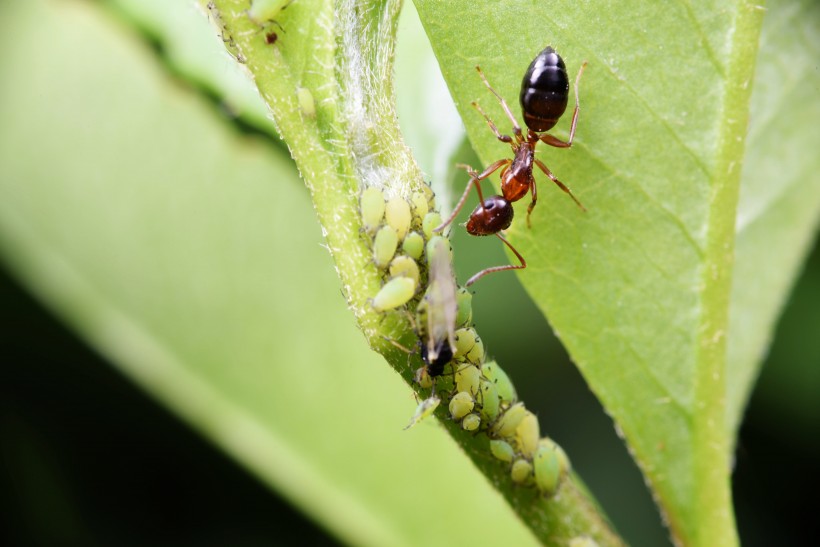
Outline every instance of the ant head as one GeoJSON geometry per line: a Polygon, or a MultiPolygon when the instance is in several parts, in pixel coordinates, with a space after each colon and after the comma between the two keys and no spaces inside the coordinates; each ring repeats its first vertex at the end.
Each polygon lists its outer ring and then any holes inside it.
{"type": "Polygon", "coordinates": [[[511,225],[514,214],[512,204],[501,196],[497,195],[486,199],[483,204],[479,204],[472,213],[466,225],[468,233],[479,236],[492,235],[506,229],[511,225]]]}

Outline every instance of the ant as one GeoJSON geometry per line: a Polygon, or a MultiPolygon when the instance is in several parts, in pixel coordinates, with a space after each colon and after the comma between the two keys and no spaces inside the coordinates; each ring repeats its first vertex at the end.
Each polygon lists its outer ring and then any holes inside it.
{"type": "Polygon", "coordinates": [[[467,165],[457,165],[468,172],[470,179],[464,192],[449,218],[434,230],[438,232],[451,223],[463,207],[472,185],[479,194],[479,204],[471,214],[466,226],[468,233],[479,236],[496,235],[516,256],[522,264],[492,267],[481,271],[469,279],[464,286],[470,286],[483,276],[493,272],[526,268],[526,262],[521,255],[500,233],[511,225],[514,213],[511,203],[521,199],[530,191],[532,198],[527,210],[527,226],[531,227],[530,215],[537,202],[537,191],[533,171],[533,164],[537,166],[585,212],[584,207],[567,186],[554,175],[541,160],[535,158],[535,147],[539,141],[557,148],[571,148],[575,134],[579,111],[578,85],[587,62],[582,63],[575,80],[575,104],[568,141],[564,141],[546,132],[553,128],[566,110],[569,92],[569,83],[564,61],[551,46],[547,46],[532,62],[523,77],[519,98],[524,120],[528,128],[526,137],[503,97],[493,89],[479,66],[475,67],[484,84],[499,101],[503,110],[512,124],[514,137],[501,134],[494,123],[475,101],[471,104],[484,118],[498,140],[511,145],[514,157],[499,160],[491,164],[480,174],[467,165]],[[485,200],[479,183],[501,168],[501,185],[502,193],[485,200]]]}

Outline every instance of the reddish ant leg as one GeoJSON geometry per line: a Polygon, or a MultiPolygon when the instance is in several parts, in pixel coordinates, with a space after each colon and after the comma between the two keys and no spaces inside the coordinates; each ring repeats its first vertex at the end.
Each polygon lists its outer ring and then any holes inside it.
{"type": "Polygon", "coordinates": [[[546,144],[558,148],[570,148],[572,145],[576,130],[579,111],[579,92],[578,88],[581,76],[584,70],[587,65],[587,61],[584,61],[579,69],[575,82],[575,106],[572,117],[569,137],[567,141],[563,141],[549,134],[543,134],[539,135],[539,139],[546,144]]]}
{"type": "Polygon", "coordinates": [[[483,116],[486,122],[490,128],[496,136],[499,141],[510,144],[514,142],[512,137],[505,135],[501,134],[497,127],[487,114],[483,111],[478,103],[474,101],[470,104],[483,116]]]}
{"type": "MultiPolygon", "coordinates": [[[[476,69],[485,85],[490,91],[499,101],[508,118],[512,124],[514,133],[516,136],[518,141],[521,142],[524,140],[522,130],[506,102],[501,95],[492,88],[479,66],[475,66],[476,69]]],[[[485,115],[485,117],[489,123],[489,118],[485,115]]]]}
{"type": "MultiPolygon", "coordinates": [[[[538,159],[535,159],[534,162],[557,186],[570,196],[577,205],[586,213],[586,209],[566,185],[556,178],[552,172],[547,168],[545,164],[538,159]]],[[[535,204],[535,193],[533,190],[533,200],[528,209],[528,225],[529,223],[529,214],[534,206],[535,204]]]]}
{"type": "Polygon", "coordinates": [[[511,163],[512,160],[506,159],[496,161],[492,164],[480,174],[476,172],[473,168],[467,165],[461,164],[456,165],[456,167],[465,169],[471,177],[464,192],[459,200],[450,216],[440,225],[432,230],[435,232],[440,232],[454,220],[462,208],[468,196],[471,186],[475,186],[480,198],[480,202],[483,206],[484,201],[483,194],[480,185],[480,181],[487,178],[500,168],[511,163]]]}
{"type": "Polygon", "coordinates": [[[513,252],[521,263],[520,265],[508,265],[492,267],[483,270],[474,275],[466,282],[465,287],[469,287],[481,278],[488,274],[501,271],[523,269],[527,267],[526,261],[523,257],[500,233],[494,234],[513,252]]]}

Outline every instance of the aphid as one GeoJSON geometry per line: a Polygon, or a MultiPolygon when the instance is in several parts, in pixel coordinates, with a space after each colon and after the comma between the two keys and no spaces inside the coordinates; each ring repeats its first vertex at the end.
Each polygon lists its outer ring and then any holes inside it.
{"type": "Polygon", "coordinates": [[[474,328],[469,327],[467,328],[462,328],[455,331],[454,336],[455,343],[454,354],[454,358],[459,359],[463,358],[473,347],[476,343],[478,336],[474,328]]]}
{"type": "Polygon", "coordinates": [[[575,81],[575,104],[568,141],[564,141],[547,133],[557,122],[566,109],[569,91],[569,83],[564,62],[551,46],[547,46],[531,63],[523,78],[519,97],[524,121],[528,128],[525,136],[506,102],[492,87],[478,65],[476,68],[484,84],[499,101],[513,128],[513,137],[501,134],[495,124],[476,102],[471,103],[484,118],[498,140],[510,144],[514,157],[499,160],[489,165],[481,174],[464,165],[471,177],[464,192],[450,217],[434,230],[440,231],[450,224],[464,205],[471,188],[475,187],[479,197],[479,205],[472,213],[467,224],[467,231],[473,235],[497,235],[513,252],[522,264],[500,266],[486,269],[473,276],[465,286],[470,285],[485,275],[493,272],[526,268],[526,261],[499,232],[509,227],[513,218],[512,202],[520,200],[529,192],[532,197],[527,213],[527,226],[531,226],[530,216],[537,201],[537,190],[533,170],[534,164],[562,190],[569,195],[582,210],[586,210],[566,185],[556,178],[543,162],[535,157],[535,149],[538,142],[560,148],[571,148],[576,131],[579,109],[578,84],[586,64],[582,63],[575,81]],[[501,168],[501,183],[502,195],[484,199],[479,183],[501,168]]]}
{"type": "Polygon", "coordinates": [[[311,118],[315,117],[316,113],[315,102],[312,94],[307,88],[297,88],[297,102],[304,117],[311,118]]]}
{"type": "Polygon", "coordinates": [[[270,31],[265,34],[265,40],[266,44],[271,45],[275,44],[278,39],[278,37],[277,33],[273,31],[270,31]]]}
{"type": "Polygon", "coordinates": [[[503,440],[490,440],[490,450],[494,457],[502,461],[510,463],[514,457],[514,450],[510,444],[503,440]]]}
{"type": "Polygon", "coordinates": [[[484,344],[480,337],[476,337],[475,343],[465,356],[465,358],[467,361],[476,365],[479,365],[484,362],[485,352],[484,344]]]}
{"type": "Polygon", "coordinates": [[[363,191],[360,197],[360,208],[364,229],[369,233],[375,233],[382,222],[385,213],[386,205],[382,191],[374,187],[369,187],[363,191]]]}
{"type": "Polygon", "coordinates": [[[426,239],[430,240],[434,235],[434,231],[441,223],[441,217],[439,213],[434,211],[430,211],[423,219],[422,224],[422,230],[424,235],[426,239]]]}
{"type": "Polygon", "coordinates": [[[391,199],[386,203],[385,218],[387,224],[395,229],[398,235],[398,240],[403,240],[411,226],[412,216],[410,205],[407,201],[397,195],[391,199]]]}
{"type": "Polygon", "coordinates": [[[469,393],[462,391],[453,396],[449,404],[449,410],[451,415],[454,420],[460,420],[471,412],[475,405],[473,397],[469,393]]]}
{"type": "Polygon", "coordinates": [[[420,224],[429,211],[429,205],[426,196],[420,192],[414,192],[411,197],[411,201],[413,205],[413,217],[414,223],[420,224]]]}
{"type": "Polygon", "coordinates": [[[538,444],[533,461],[536,485],[541,492],[548,495],[552,495],[556,491],[562,475],[561,465],[555,443],[549,439],[542,439],[538,444]]]}
{"type": "Polygon", "coordinates": [[[462,428],[466,431],[474,431],[478,429],[481,423],[480,416],[474,413],[472,413],[464,417],[462,421],[462,428]]]}
{"type": "Polygon", "coordinates": [[[515,483],[522,484],[526,482],[531,477],[533,470],[533,465],[525,459],[518,459],[513,462],[510,473],[512,479],[515,483]]]}
{"type": "Polygon", "coordinates": [[[402,277],[411,278],[416,286],[419,284],[420,278],[420,273],[418,265],[415,260],[407,256],[396,256],[389,265],[389,274],[391,278],[402,277]]]}
{"type": "Polygon", "coordinates": [[[389,265],[395,254],[398,243],[398,235],[395,229],[389,226],[382,226],[377,232],[374,241],[373,251],[375,264],[380,268],[384,269],[389,265]]]}
{"type": "Polygon", "coordinates": [[[463,327],[469,324],[472,319],[472,294],[465,288],[459,288],[457,292],[457,326],[463,327]]]}
{"type": "Polygon", "coordinates": [[[498,416],[500,409],[499,399],[495,384],[482,379],[480,383],[481,410],[481,414],[488,423],[493,423],[498,416]]]}
{"type": "Polygon", "coordinates": [[[528,413],[523,403],[519,402],[509,408],[502,414],[491,428],[492,433],[499,437],[507,439],[511,438],[514,434],[518,426],[528,413]]]}
{"type": "Polygon", "coordinates": [[[424,419],[430,416],[440,404],[441,400],[438,396],[432,394],[432,396],[420,402],[409,424],[404,429],[406,430],[412,427],[424,419]]]}
{"type": "Polygon", "coordinates": [[[534,457],[539,440],[540,430],[538,419],[533,413],[527,411],[526,415],[518,425],[515,431],[516,441],[521,454],[530,459],[534,457]]]}
{"type": "Polygon", "coordinates": [[[517,400],[517,395],[514,386],[506,373],[494,360],[483,364],[482,369],[482,373],[487,380],[495,385],[498,395],[502,402],[509,404],[517,400]]]}
{"type": "Polygon", "coordinates": [[[382,312],[394,309],[407,303],[414,296],[416,289],[416,282],[413,278],[400,276],[392,279],[383,286],[373,299],[372,304],[373,308],[378,312],[382,312]]]}
{"type": "Polygon", "coordinates": [[[407,255],[415,260],[419,260],[421,257],[424,250],[424,239],[422,235],[417,232],[410,232],[405,237],[402,243],[402,249],[407,255]]]}
{"type": "Polygon", "coordinates": [[[466,392],[473,396],[477,394],[480,388],[481,372],[476,366],[470,365],[461,365],[455,372],[455,377],[456,387],[459,392],[466,392]]]}

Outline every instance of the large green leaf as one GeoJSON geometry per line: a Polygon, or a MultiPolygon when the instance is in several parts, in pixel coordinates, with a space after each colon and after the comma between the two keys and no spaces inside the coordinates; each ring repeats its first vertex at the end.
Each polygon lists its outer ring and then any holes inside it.
{"type": "Polygon", "coordinates": [[[736,223],[736,255],[731,299],[728,356],[727,424],[732,434],[736,433],[762,360],[770,344],[775,322],[815,235],[820,215],[820,157],[817,151],[817,122],[820,118],[820,74],[815,67],[820,54],[820,4],[809,0],[797,2],[777,0],[770,2],[762,31],[753,93],[750,108],[751,116],[736,223]]]}
{"type": "Polygon", "coordinates": [[[0,36],[5,51],[26,51],[25,55],[6,55],[0,63],[0,251],[5,265],[37,295],[123,371],[346,542],[368,545],[452,544],[452,537],[468,543],[533,544],[532,535],[439,427],[419,427],[409,433],[401,430],[415,402],[403,382],[366,346],[345,305],[307,195],[289,158],[263,140],[243,137],[214,115],[209,103],[170,81],[135,37],[87,3],[23,2],[6,6],[0,36]]]}
{"type": "MultiPolygon", "coordinates": [[[[550,43],[565,57],[571,78],[583,59],[590,63],[580,85],[581,111],[576,144],[570,152],[543,147],[539,154],[590,210],[584,215],[548,181],[540,183],[540,200],[529,231],[520,217],[509,236],[531,265],[519,277],[552,324],[593,389],[617,423],[657,497],[675,538],[685,544],[725,544],[735,540],[728,482],[734,432],[774,319],[809,241],[818,212],[817,157],[810,137],[818,106],[805,75],[817,55],[817,9],[811,3],[774,5],[760,59],[763,66],[751,112],[756,120],[745,167],[744,148],[762,8],[743,1],[721,6],[632,2],[571,2],[482,4],[417,0],[416,4],[471,139],[484,164],[510,155],[509,148],[496,140],[470,102],[476,100],[505,131],[510,125],[472,68],[479,63],[493,85],[518,112],[517,97],[523,72],[535,54],[550,43]],[[732,270],[735,218],[742,170],[744,175],[736,274],[732,270]],[[800,19],[797,32],[777,32],[792,19],[800,19]],[[777,169],[786,148],[791,167],[777,169]],[[780,246],[775,258],[765,259],[773,244],[780,246]],[[768,124],[783,130],[767,131],[768,124]]],[[[566,137],[569,114],[555,132],[566,137]]]]}

